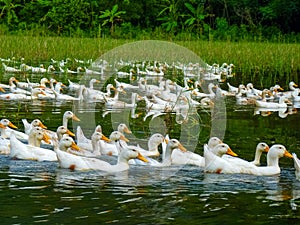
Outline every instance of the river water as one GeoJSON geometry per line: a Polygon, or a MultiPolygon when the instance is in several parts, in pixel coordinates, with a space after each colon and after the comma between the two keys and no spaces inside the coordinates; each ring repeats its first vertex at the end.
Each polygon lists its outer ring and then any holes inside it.
{"type": "MultiPolygon", "coordinates": [[[[71,171],[59,168],[58,162],[40,162],[21,160],[12,160],[8,156],[0,155],[0,212],[1,224],[77,224],[81,223],[92,224],[243,224],[247,223],[256,224],[298,224],[300,217],[300,182],[295,179],[293,160],[285,158],[280,159],[281,175],[265,177],[238,174],[230,175],[205,173],[202,168],[194,166],[174,166],[163,168],[154,168],[146,166],[131,166],[129,171],[117,174],[108,174],[97,171],[81,172],[71,171]]],[[[107,137],[120,121],[114,118],[124,118],[132,133],[127,136],[130,141],[144,145],[152,132],[161,129],[158,125],[161,121],[152,124],[148,121],[143,121],[141,117],[134,119],[123,112],[113,112],[105,115],[102,103],[82,104],[71,102],[57,102],[52,100],[19,102],[7,101],[0,101],[0,110],[1,118],[7,118],[17,126],[19,130],[23,131],[21,119],[26,118],[30,121],[36,118],[40,118],[49,130],[55,130],[57,126],[61,124],[64,111],[69,110],[75,111],[81,122],[72,122],[69,127],[73,132],[79,124],[83,129],[86,136],[90,136],[96,124],[102,124],[103,132],[107,137]]],[[[222,126],[224,130],[223,139],[241,158],[252,160],[256,144],[261,141],[265,141],[270,145],[277,143],[284,144],[290,152],[300,153],[299,112],[282,118],[276,111],[267,117],[255,112],[255,106],[244,106],[236,105],[234,97],[226,97],[225,102],[226,119],[222,126]]],[[[212,132],[213,125],[210,111],[206,109],[197,109],[198,122],[188,124],[191,133],[185,131],[184,125],[174,125],[169,130],[173,137],[178,138],[183,135],[191,135],[181,142],[187,147],[192,146],[190,139],[196,139],[197,145],[193,150],[202,155],[203,151],[202,147],[207,141],[212,132]],[[200,125],[198,133],[193,133],[193,125],[200,125]]],[[[266,156],[262,157],[262,163],[266,164],[266,156]]],[[[142,106],[136,112],[143,111],[142,106]]]]}

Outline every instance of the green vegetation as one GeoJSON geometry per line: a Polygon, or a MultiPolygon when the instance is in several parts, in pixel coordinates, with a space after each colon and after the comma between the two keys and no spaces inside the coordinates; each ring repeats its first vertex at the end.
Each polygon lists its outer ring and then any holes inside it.
{"type": "MultiPolygon", "coordinates": [[[[222,64],[223,62],[235,64],[234,71],[236,75],[233,80],[237,83],[244,82],[252,82],[261,87],[268,86],[278,83],[285,87],[289,81],[292,80],[299,84],[300,64],[300,45],[296,44],[280,43],[282,44],[268,43],[242,42],[232,42],[200,41],[177,41],[176,43],[191,50],[201,57],[205,62],[211,65],[214,63],[222,64]]],[[[68,58],[74,59],[75,58],[85,60],[95,60],[108,51],[118,46],[135,41],[133,40],[88,38],[47,37],[11,36],[0,36],[1,49],[0,58],[10,58],[15,57],[16,60],[25,59],[25,63],[32,65],[38,65],[42,63],[46,65],[51,63],[51,59],[60,60],[68,58]]]]}
{"type": "Polygon", "coordinates": [[[135,0],[103,0],[99,1],[93,0],[82,1],[78,0],[35,0],[0,0],[0,34],[22,34],[36,36],[90,37],[140,39],[194,40],[257,41],[288,42],[299,42],[300,38],[299,32],[300,28],[299,22],[300,18],[300,0],[266,0],[262,1],[256,0],[212,0],[208,1],[200,0],[149,0],[145,1],[135,0]]]}

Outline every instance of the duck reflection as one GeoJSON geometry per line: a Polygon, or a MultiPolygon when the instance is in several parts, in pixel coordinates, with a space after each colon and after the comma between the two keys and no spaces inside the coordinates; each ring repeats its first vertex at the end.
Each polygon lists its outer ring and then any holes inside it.
{"type": "Polygon", "coordinates": [[[297,109],[293,107],[283,108],[274,109],[270,108],[264,108],[256,107],[254,110],[254,115],[268,116],[272,114],[277,112],[279,117],[281,118],[285,118],[289,115],[291,115],[297,113],[297,109]]]}

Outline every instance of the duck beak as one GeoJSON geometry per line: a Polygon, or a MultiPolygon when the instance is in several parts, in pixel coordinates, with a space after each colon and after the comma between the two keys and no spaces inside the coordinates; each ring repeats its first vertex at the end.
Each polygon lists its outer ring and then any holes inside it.
{"type": "Polygon", "coordinates": [[[104,135],[102,135],[101,140],[103,140],[107,142],[108,142],[112,141],[104,135]]]}
{"type": "Polygon", "coordinates": [[[0,91],[4,93],[6,91],[1,87],[0,86],[0,91]]]}
{"type": "Polygon", "coordinates": [[[73,141],[70,147],[75,150],[78,151],[80,151],[80,147],[74,142],[73,141]]]}
{"type": "Polygon", "coordinates": [[[4,125],[0,123],[0,128],[5,129],[6,129],[6,125],[5,127],[4,125]]]}
{"type": "Polygon", "coordinates": [[[51,144],[50,140],[51,140],[50,136],[45,133],[44,133],[42,141],[43,139],[47,144],[51,144]]]}
{"type": "Polygon", "coordinates": [[[179,149],[183,152],[187,152],[187,149],[181,144],[179,144],[178,146],[178,150],[179,149]]]}
{"type": "Polygon", "coordinates": [[[8,126],[12,128],[17,129],[17,128],[13,123],[9,122],[8,126]]]}
{"type": "Polygon", "coordinates": [[[138,154],[137,158],[142,161],[147,162],[149,161],[143,156],[139,153],[138,154]]]}
{"type": "Polygon", "coordinates": [[[80,119],[74,114],[72,118],[74,121],[80,121],[80,119]]]}
{"type": "Polygon", "coordinates": [[[226,154],[233,156],[239,156],[231,150],[231,148],[228,148],[226,154]]]}
{"type": "Polygon", "coordinates": [[[284,156],[289,158],[293,158],[293,156],[286,150],[284,154],[284,156]]]}
{"type": "Polygon", "coordinates": [[[266,146],[264,150],[266,151],[264,152],[268,152],[269,150],[269,146],[266,146]]]}
{"type": "Polygon", "coordinates": [[[123,134],[120,138],[120,140],[122,140],[126,142],[130,142],[129,141],[123,134]]]}
{"type": "Polygon", "coordinates": [[[132,132],[126,127],[124,130],[125,133],[131,134],[132,132]]]}
{"type": "Polygon", "coordinates": [[[67,130],[66,133],[67,134],[70,136],[75,137],[75,134],[69,130],[67,130]]]}
{"type": "Polygon", "coordinates": [[[41,121],[38,126],[44,129],[48,129],[47,128],[41,121]]]}

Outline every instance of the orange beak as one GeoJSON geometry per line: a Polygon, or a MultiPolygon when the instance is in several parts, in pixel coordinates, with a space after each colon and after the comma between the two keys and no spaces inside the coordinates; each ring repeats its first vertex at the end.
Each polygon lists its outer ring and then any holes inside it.
{"type": "Polygon", "coordinates": [[[80,147],[78,145],[77,146],[75,142],[72,142],[71,148],[77,151],[80,151],[80,147]]]}
{"type": "Polygon", "coordinates": [[[17,129],[17,128],[13,123],[9,122],[8,126],[12,128],[17,129]]]}
{"type": "Polygon", "coordinates": [[[228,148],[226,154],[233,156],[239,156],[231,150],[231,148],[228,148]]]}

